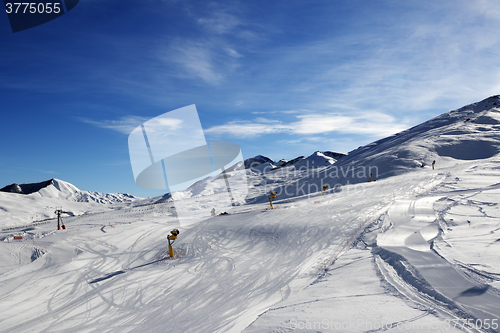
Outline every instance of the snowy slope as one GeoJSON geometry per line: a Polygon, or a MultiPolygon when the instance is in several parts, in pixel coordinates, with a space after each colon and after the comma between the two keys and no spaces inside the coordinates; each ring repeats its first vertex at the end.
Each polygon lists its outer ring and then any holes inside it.
{"type": "Polygon", "coordinates": [[[29,195],[47,198],[55,198],[69,201],[82,202],[93,202],[101,204],[123,203],[136,201],[137,198],[129,194],[117,193],[103,193],[88,191],[81,191],[76,186],[64,181],[56,179],[52,179],[49,185],[36,192],[29,195]]]}
{"type": "Polygon", "coordinates": [[[25,194],[10,192],[0,192],[0,218],[2,222],[1,228],[7,228],[22,225],[27,225],[35,221],[40,221],[49,218],[54,218],[54,212],[56,207],[61,207],[72,215],[77,215],[85,213],[115,209],[119,209],[123,207],[145,203],[149,203],[151,199],[138,198],[128,194],[122,194],[114,193],[110,194],[79,190],[76,186],[64,181],[56,179],[52,179],[48,181],[34,184],[23,184],[17,187],[27,189],[36,189],[34,193],[25,194]]]}
{"type": "Polygon", "coordinates": [[[274,161],[267,157],[262,155],[257,155],[257,156],[250,158],[249,158],[244,161],[245,165],[245,169],[255,168],[261,164],[266,163],[274,163],[274,161]]]}
{"type": "Polygon", "coordinates": [[[378,167],[379,178],[387,177],[406,172],[416,170],[422,165],[429,167],[432,161],[436,160],[437,166],[453,164],[455,159],[462,160],[485,159],[493,156],[500,151],[500,144],[498,133],[500,126],[500,96],[493,96],[484,100],[441,115],[414,127],[389,137],[359,148],[351,152],[339,162],[339,166],[359,165],[364,166],[373,165],[378,167]]]}
{"type": "Polygon", "coordinates": [[[494,156],[500,151],[500,137],[498,133],[500,126],[500,96],[493,96],[482,101],[448,112],[407,130],[364,146],[350,152],[345,156],[337,153],[317,151],[308,157],[299,156],[277,168],[277,163],[259,155],[254,159],[260,163],[248,173],[249,189],[248,202],[267,202],[269,193],[277,191],[277,200],[319,192],[326,185],[332,191],[343,185],[367,182],[372,174],[372,181],[410,172],[418,172],[431,167],[432,161],[436,161],[436,168],[454,165],[457,161],[484,159],[494,156]]]}
{"type": "MultiPolygon", "coordinates": [[[[432,161],[436,160],[436,168],[454,165],[458,162],[470,160],[482,160],[495,156],[500,150],[500,138],[499,134],[500,126],[500,96],[494,96],[484,100],[444,114],[407,130],[386,138],[374,142],[350,152],[332,165],[325,168],[317,167],[306,172],[302,172],[303,177],[295,181],[291,181],[273,188],[268,192],[277,191],[280,199],[317,192],[325,185],[332,189],[342,185],[368,182],[370,173],[374,175],[372,181],[406,173],[419,172],[425,169],[431,168],[432,161]]],[[[278,169],[274,172],[278,174],[280,178],[287,177],[298,170],[289,170],[285,166],[282,170],[278,169]]],[[[264,192],[262,197],[255,199],[264,203],[267,199],[264,192]]]]}
{"type": "Polygon", "coordinates": [[[265,162],[251,168],[251,171],[256,172],[262,173],[266,173],[276,168],[276,165],[272,163],[268,162],[265,162]]]}
{"type": "MultiPolygon", "coordinates": [[[[317,151],[312,154],[306,158],[300,160],[289,166],[299,170],[302,168],[308,168],[306,169],[314,168],[318,168],[334,164],[337,160],[333,158],[329,152],[323,152],[317,151]]],[[[286,163],[283,167],[287,167],[286,163]]]]}
{"type": "Polygon", "coordinates": [[[97,216],[73,218],[66,223],[68,230],[38,239],[39,235],[54,229],[54,224],[38,226],[26,233],[33,234],[35,245],[48,250],[45,255],[20,269],[0,275],[3,287],[0,296],[3,305],[0,309],[7,316],[2,325],[11,332],[25,331],[29,328],[58,330],[135,331],[161,332],[169,329],[178,332],[239,332],[270,306],[281,300],[280,286],[285,298],[315,280],[334,259],[346,250],[346,241],[355,240],[363,228],[382,212],[389,199],[387,193],[402,181],[395,178],[394,182],[369,189],[370,195],[363,200],[357,200],[358,194],[353,191],[349,195],[328,197],[318,205],[307,199],[280,206],[268,212],[265,205],[254,206],[252,212],[217,217],[181,230],[180,238],[175,242],[178,260],[156,261],[165,257],[166,246],[165,235],[178,224],[168,213],[161,213],[162,205],[154,205],[151,210],[111,212],[97,216]],[[29,320],[20,320],[21,313],[31,312],[29,320]],[[54,313],[59,313],[61,320],[54,321],[54,313]],[[23,292],[29,283],[31,292],[23,292]],[[44,306],[49,300],[50,308],[44,306]]]}
{"type": "Polygon", "coordinates": [[[94,202],[104,204],[131,202],[137,199],[137,198],[129,194],[115,193],[103,193],[88,191],[82,191],[72,184],[58,179],[50,179],[50,180],[38,183],[22,184],[12,184],[0,189],[0,193],[14,193],[18,194],[31,195],[35,197],[52,198],[78,202],[94,202]]]}
{"type": "Polygon", "coordinates": [[[280,160],[275,163],[276,167],[280,167],[287,163],[288,161],[284,159],[282,159],[280,160]]]}
{"type": "MultiPolygon", "coordinates": [[[[0,276],[0,332],[53,331],[159,332],[360,332],[391,331],[418,332],[497,332],[500,304],[498,247],[499,241],[500,158],[496,154],[500,132],[498,125],[498,96],[443,115],[399,134],[361,148],[335,162],[301,170],[290,165],[265,173],[248,171],[249,194],[245,205],[232,207],[228,215],[215,217],[185,228],[179,226],[171,200],[139,207],[130,207],[66,219],[67,230],[56,231],[54,222],[20,230],[0,232],[0,258],[5,267],[0,276]],[[174,245],[176,258],[168,259],[166,236],[174,228],[180,228],[180,234],[174,245]],[[367,182],[369,175],[356,172],[370,166],[379,168],[375,182],[367,182]],[[267,197],[270,190],[280,191],[270,211],[267,197]],[[330,187],[322,196],[318,186],[333,183],[342,185],[330,187]],[[12,240],[15,235],[24,237],[19,243],[12,240]],[[429,166],[436,159],[435,171],[429,166]],[[482,327],[487,322],[491,329],[482,327]]],[[[214,194],[224,186],[219,175],[199,182],[186,191],[170,194],[170,199],[189,196],[195,209],[202,195],[214,194]]],[[[10,193],[0,195],[30,198],[35,203],[56,199],[10,193]]],[[[0,198],[4,209],[20,209],[14,199],[6,203],[0,198]]],[[[332,158],[313,154],[312,158],[332,158]]]]}
{"type": "Polygon", "coordinates": [[[23,184],[17,184],[15,183],[4,187],[0,189],[0,192],[15,193],[24,194],[28,194],[36,192],[45,187],[49,186],[52,182],[53,179],[50,180],[37,183],[23,184]]]}
{"type": "Polygon", "coordinates": [[[250,169],[255,172],[266,173],[284,167],[292,167],[297,169],[304,168],[313,168],[333,164],[339,159],[345,156],[344,154],[328,151],[316,151],[308,157],[300,156],[289,161],[282,159],[276,162],[264,156],[260,155],[245,160],[245,165],[246,169],[250,169]]]}

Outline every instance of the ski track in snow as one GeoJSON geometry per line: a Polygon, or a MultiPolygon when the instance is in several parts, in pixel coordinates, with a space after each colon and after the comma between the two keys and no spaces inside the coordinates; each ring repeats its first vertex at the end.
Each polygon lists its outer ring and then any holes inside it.
{"type": "MultiPolygon", "coordinates": [[[[89,223],[89,218],[74,218],[66,224],[68,229],[36,241],[50,250],[41,258],[19,270],[2,275],[1,309],[5,316],[0,325],[10,332],[23,332],[31,328],[43,332],[74,329],[80,331],[92,330],[113,331],[164,331],[167,327],[177,332],[241,331],[259,314],[281,299],[280,286],[286,295],[314,281],[337,257],[343,253],[369,223],[384,210],[392,198],[391,187],[402,179],[363,185],[367,195],[362,198],[355,191],[305,198],[289,203],[277,204],[277,209],[216,217],[182,230],[175,246],[181,256],[174,260],[157,260],[166,250],[166,235],[176,224],[162,224],[158,218],[149,219],[146,212],[142,219],[125,225],[126,220],[114,217],[112,213],[104,214],[94,223],[89,223]]],[[[421,174],[414,189],[427,183],[428,175],[421,174]]],[[[54,225],[44,225],[37,228],[50,228],[54,225]]]]}
{"type": "MultiPolygon", "coordinates": [[[[0,274],[0,332],[166,332],[248,332],[290,331],[290,317],[299,322],[306,315],[317,321],[327,315],[319,310],[322,305],[337,312],[337,320],[362,318],[397,323],[443,324],[448,320],[471,318],[499,319],[500,262],[498,258],[500,185],[497,159],[500,116],[497,107],[498,96],[440,116],[408,130],[357,149],[333,164],[322,168],[377,165],[382,176],[376,182],[352,184],[359,176],[352,174],[329,180],[342,181],[341,192],[331,186],[326,195],[305,195],[292,198],[281,191],[277,196],[274,210],[266,210],[268,190],[276,188],[297,189],[307,183],[321,189],[323,180],[306,170],[287,178],[276,173],[250,174],[250,180],[259,180],[249,190],[250,204],[234,208],[229,215],[215,217],[182,229],[172,214],[171,203],[137,207],[124,203],[97,214],[65,218],[66,230],[55,231],[55,221],[15,231],[2,231],[2,238],[9,241],[15,233],[23,233],[23,242],[1,244],[1,261],[7,263],[0,274]],[[387,253],[352,250],[356,243],[401,255],[398,267],[386,257],[387,253]],[[166,236],[174,227],[182,230],[174,245],[176,258],[168,259],[166,236]],[[434,171],[427,164],[434,159],[439,160],[434,171]],[[46,253],[37,259],[36,250],[46,253]],[[402,273],[403,268],[414,275],[402,273]]],[[[42,198],[2,193],[2,216],[11,216],[8,227],[21,225],[34,213],[51,214],[59,191],[42,198]]],[[[209,196],[221,189],[202,180],[185,193],[194,211],[202,205],[193,193],[209,196]]],[[[71,209],[82,213],[100,204],[68,203],[71,209]]],[[[487,332],[484,328],[464,327],[464,331],[487,332]]],[[[353,331],[381,331],[386,329],[365,329],[353,331]]],[[[152,200],[144,199],[143,204],[151,204],[152,200]]]]}
{"type": "Polygon", "coordinates": [[[395,227],[386,233],[379,235],[378,245],[403,256],[423,277],[431,285],[433,289],[462,306],[476,318],[484,322],[500,318],[500,296],[486,292],[478,295],[477,294],[461,296],[468,291],[479,287],[465,278],[448,262],[431,250],[429,241],[438,236],[436,218],[434,214],[433,203],[442,197],[426,197],[415,200],[396,201],[391,206],[388,213],[390,220],[395,227]]]}
{"type": "MultiPolygon", "coordinates": [[[[9,332],[22,332],[32,329],[43,332],[73,329],[79,331],[164,331],[167,327],[177,332],[192,332],[241,331],[260,314],[281,300],[280,286],[287,298],[324,274],[325,269],[350,247],[365,227],[383,213],[394,199],[394,187],[403,186],[407,190],[400,192],[399,196],[408,197],[426,191],[434,186],[429,177],[442,180],[444,175],[427,171],[410,178],[401,176],[375,183],[362,184],[364,195],[347,191],[278,203],[275,210],[262,210],[262,204],[254,212],[216,217],[182,230],[179,240],[175,242],[176,251],[183,254],[174,260],[165,259],[167,233],[176,226],[175,221],[164,223],[157,217],[147,218],[156,212],[145,208],[141,214],[134,213],[129,220],[124,212],[105,213],[97,217],[76,217],[65,223],[68,229],[40,239],[35,239],[35,243],[48,249],[48,253],[31,264],[2,275],[1,309],[6,315],[1,324],[9,332]],[[22,313],[30,313],[29,319],[22,313]]],[[[49,230],[51,224],[36,227],[49,230]]]]}

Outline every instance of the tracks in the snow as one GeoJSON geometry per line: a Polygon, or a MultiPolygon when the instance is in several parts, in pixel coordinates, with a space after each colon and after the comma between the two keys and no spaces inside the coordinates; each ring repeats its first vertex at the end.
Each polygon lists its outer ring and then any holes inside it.
{"type": "MultiPolygon", "coordinates": [[[[407,240],[414,236],[414,232],[420,232],[426,225],[430,223],[429,214],[432,209],[432,204],[438,198],[422,198],[415,200],[395,201],[388,214],[395,228],[380,235],[382,251],[381,258],[393,267],[405,282],[411,286],[404,294],[410,297],[418,297],[422,302],[422,297],[409,294],[408,290],[414,288],[420,293],[427,294],[430,298],[426,297],[428,301],[434,299],[434,307],[438,307],[451,309],[456,315],[465,311],[469,313],[464,315],[468,317],[473,316],[475,320],[485,322],[500,318],[500,299],[497,295],[486,292],[479,294],[463,293],[469,290],[482,287],[476,285],[455,270],[453,266],[424,244],[417,247],[407,240]],[[413,271],[408,271],[408,267],[411,267],[413,271]]],[[[382,265],[382,261],[378,261],[380,270],[387,279],[397,283],[396,279],[392,278],[390,271],[382,265]]],[[[423,237],[420,242],[424,243],[423,237]]]]}

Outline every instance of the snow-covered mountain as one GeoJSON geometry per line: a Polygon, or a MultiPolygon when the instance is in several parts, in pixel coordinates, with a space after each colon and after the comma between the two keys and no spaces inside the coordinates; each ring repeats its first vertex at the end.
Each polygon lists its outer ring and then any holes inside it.
{"type": "Polygon", "coordinates": [[[6,192],[22,194],[30,194],[50,185],[53,179],[50,180],[36,183],[20,184],[13,183],[13,184],[6,186],[0,189],[1,192],[6,192]]]}
{"type": "Polygon", "coordinates": [[[300,168],[313,168],[333,164],[339,159],[347,155],[344,154],[328,151],[317,151],[308,157],[300,156],[289,161],[282,159],[276,162],[269,158],[262,155],[258,155],[254,157],[245,160],[245,168],[253,171],[262,172],[269,172],[284,167],[290,167],[292,166],[297,169],[300,168]]]}
{"type": "Polygon", "coordinates": [[[422,166],[429,167],[435,159],[438,166],[444,163],[453,163],[453,160],[462,160],[485,159],[493,156],[500,152],[500,138],[497,133],[500,128],[500,96],[496,95],[483,100],[443,114],[423,123],[404,131],[361,147],[352,151],[338,163],[338,167],[357,166],[377,166],[379,178],[387,177],[418,169],[422,166]]]}
{"type": "Polygon", "coordinates": [[[26,225],[32,222],[55,217],[54,212],[56,207],[60,207],[71,215],[79,215],[84,213],[97,212],[121,208],[139,204],[149,203],[151,199],[138,198],[128,194],[114,193],[103,193],[88,191],[82,191],[72,184],[58,179],[50,179],[50,180],[38,183],[22,184],[13,184],[5,187],[0,190],[0,219],[2,222],[2,228],[18,225],[26,225]]]}
{"type": "MultiPolygon", "coordinates": [[[[267,202],[269,193],[276,191],[278,200],[317,192],[326,185],[331,189],[342,185],[368,182],[372,173],[372,179],[377,180],[409,172],[417,172],[431,167],[432,161],[436,161],[436,168],[446,165],[452,165],[456,159],[461,160],[481,159],[493,156],[500,151],[500,136],[496,133],[500,128],[500,103],[499,96],[493,96],[482,101],[443,114],[412,128],[353,150],[346,155],[327,151],[318,151],[307,157],[301,156],[286,162],[282,160],[278,163],[265,156],[259,155],[245,160],[249,187],[247,202],[267,202]]],[[[201,181],[178,196],[185,198],[197,195],[210,195],[224,190],[225,185],[222,181],[215,185],[211,178],[201,181]]],[[[168,194],[163,201],[171,198],[168,194]]]]}
{"type": "Polygon", "coordinates": [[[257,156],[250,158],[249,158],[244,161],[245,165],[246,170],[247,169],[256,167],[261,164],[266,163],[274,164],[274,161],[271,159],[265,156],[261,155],[257,155],[257,156]]]}
{"type": "MultiPolygon", "coordinates": [[[[315,191],[327,184],[330,188],[341,185],[367,182],[371,173],[374,180],[399,175],[410,172],[416,172],[432,167],[432,162],[436,161],[435,167],[449,166],[461,161],[491,158],[500,152],[500,96],[496,95],[486,99],[443,114],[423,123],[404,131],[353,150],[330,166],[320,169],[316,167],[295,181],[288,181],[272,189],[278,192],[278,197],[282,198],[309,193],[308,187],[311,191],[315,191]]],[[[263,202],[267,201],[267,196],[264,192],[259,200],[263,202]]],[[[300,159],[293,164],[302,163],[306,159],[300,159]]],[[[268,173],[267,178],[272,177],[272,173],[268,173]]]]}
{"type": "MultiPolygon", "coordinates": [[[[338,160],[331,156],[341,158],[346,155],[340,153],[317,151],[307,157],[301,156],[289,161],[283,160],[275,162],[269,158],[262,155],[255,156],[244,161],[247,174],[247,179],[249,195],[247,196],[247,200],[251,201],[268,190],[276,183],[288,182],[292,179],[296,180],[303,177],[303,173],[320,168],[324,168],[333,164],[338,160]]],[[[196,182],[187,189],[183,191],[173,193],[168,193],[156,199],[156,203],[171,201],[175,199],[185,199],[197,196],[210,196],[218,193],[227,192],[226,184],[219,174],[196,182]]],[[[227,177],[231,177],[233,171],[237,165],[226,169],[227,177]]]]}
{"type": "Polygon", "coordinates": [[[284,159],[282,159],[278,161],[274,164],[278,167],[280,167],[287,163],[288,161],[284,159]]]}
{"type": "Polygon", "coordinates": [[[65,200],[69,201],[105,204],[120,203],[125,203],[134,201],[140,199],[129,194],[115,193],[102,193],[90,191],[82,191],[72,184],[55,178],[44,182],[24,184],[12,184],[0,189],[1,192],[14,193],[28,195],[35,197],[52,198],[65,200]]]}
{"type": "MultiPolygon", "coordinates": [[[[500,194],[500,95],[444,114],[405,131],[359,148],[339,160],[321,151],[269,171],[247,169],[249,193],[245,205],[231,207],[226,214],[184,227],[180,226],[170,202],[151,202],[145,205],[68,218],[65,230],[56,230],[56,222],[0,232],[0,311],[3,315],[2,329],[9,332],[44,331],[71,331],[226,332],[369,332],[382,331],[427,332],[499,332],[500,304],[499,210],[500,194]],[[174,245],[174,259],[169,259],[166,237],[174,227],[181,232],[174,245]],[[272,211],[267,196],[274,190],[278,192],[272,211]],[[307,161],[315,161],[315,166],[299,167],[307,161]],[[325,193],[320,192],[321,184],[331,185],[325,193]]],[[[4,223],[5,211],[14,216],[25,207],[44,207],[63,202],[73,207],[114,206],[70,201],[41,195],[0,192],[0,222],[4,223]]],[[[171,194],[170,199],[187,198],[194,211],[210,211],[212,207],[203,205],[202,197],[217,194],[226,182],[218,175],[198,182],[185,191],[171,194]]],[[[262,159],[261,165],[275,163],[262,159]]]]}
{"type": "Polygon", "coordinates": [[[337,162],[336,161],[346,155],[343,154],[330,152],[328,151],[317,151],[312,154],[306,158],[302,157],[297,158],[284,164],[280,167],[292,167],[299,170],[302,169],[318,168],[322,167],[329,166],[337,162]]]}

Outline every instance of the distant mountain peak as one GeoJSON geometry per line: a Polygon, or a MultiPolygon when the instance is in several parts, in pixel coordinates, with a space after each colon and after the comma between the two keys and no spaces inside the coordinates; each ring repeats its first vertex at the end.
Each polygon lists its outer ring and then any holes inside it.
{"type": "Polygon", "coordinates": [[[319,153],[324,155],[335,159],[336,160],[337,160],[345,156],[346,156],[346,154],[340,153],[329,151],[318,151],[314,153],[319,153]]]}
{"type": "Polygon", "coordinates": [[[265,156],[261,155],[257,155],[257,156],[250,158],[249,158],[244,161],[245,165],[246,170],[247,169],[258,166],[258,165],[266,163],[274,164],[274,161],[271,159],[265,156]]]}
{"type": "Polygon", "coordinates": [[[136,199],[137,198],[129,194],[115,193],[103,193],[88,191],[82,191],[72,184],[62,180],[54,178],[46,181],[36,183],[20,184],[15,183],[4,187],[0,191],[3,192],[13,193],[26,195],[53,198],[77,202],[94,202],[104,204],[109,204],[119,202],[128,202],[136,199]]]}
{"type": "Polygon", "coordinates": [[[6,192],[22,194],[30,194],[39,191],[39,190],[48,186],[51,185],[54,180],[55,179],[51,179],[46,181],[35,183],[30,183],[20,184],[14,183],[10,185],[8,185],[0,189],[1,192],[6,192]]]}
{"type": "Polygon", "coordinates": [[[293,165],[300,161],[305,160],[313,166],[316,162],[317,165],[328,164],[333,164],[339,159],[345,156],[345,154],[329,151],[316,151],[308,157],[303,156],[299,156],[291,160],[286,160],[282,159],[276,162],[269,158],[265,156],[261,155],[256,156],[245,160],[245,168],[248,169],[252,168],[255,170],[261,171],[265,169],[269,171],[278,169],[284,167],[288,167],[293,165]]]}

